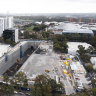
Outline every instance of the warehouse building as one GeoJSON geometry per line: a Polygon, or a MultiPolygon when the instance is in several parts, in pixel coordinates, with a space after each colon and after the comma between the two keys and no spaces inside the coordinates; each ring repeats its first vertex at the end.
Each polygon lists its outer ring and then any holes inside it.
{"type": "Polygon", "coordinates": [[[89,49],[87,48],[92,45],[89,44],[84,42],[67,42],[68,48],[68,53],[71,54],[75,55],[79,53],[77,53],[78,47],[79,45],[83,45],[81,46],[85,47],[85,49],[89,49]]]}
{"type": "Polygon", "coordinates": [[[77,33],[80,35],[87,34],[89,36],[93,36],[94,35],[93,31],[88,28],[89,27],[85,28],[82,28],[82,26],[78,24],[74,23],[67,23],[61,22],[61,24],[60,22],[58,26],[50,27],[49,26],[49,31],[53,33],[54,34],[72,34],[73,35],[77,33]]]}

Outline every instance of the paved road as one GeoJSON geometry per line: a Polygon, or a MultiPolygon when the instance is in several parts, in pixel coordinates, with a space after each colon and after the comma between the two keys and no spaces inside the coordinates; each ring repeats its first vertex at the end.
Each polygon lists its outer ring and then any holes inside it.
{"type": "MultiPolygon", "coordinates": [[[[64,75],[62,71],[62,69],[60,63],[60,62],[57,58],[56,52],[55,54],[54,52],[56,63],[57,61],[56,66],[58,69],[58,75],[59,73],[62,78],[60,78],[60,80],[63,84],[65,89],[66,95],[74,94],[75,92],[76,91],[72,88],[74,87],[72,86],[70,81],[69,80],[69,76],[68,75],[64,75]]],[[[61,63],[62,65],[62,62],[61,63]]]]}
{"type": "Polygon", "coordinates": [[[69,78],[70,77],[66,76],[66,80],[64,80],[65,89],[66,93],[66,95],[71,95],[69,94],[75,93],[75,92],[72,85],[71,84],[69,80],[69,78]]]}

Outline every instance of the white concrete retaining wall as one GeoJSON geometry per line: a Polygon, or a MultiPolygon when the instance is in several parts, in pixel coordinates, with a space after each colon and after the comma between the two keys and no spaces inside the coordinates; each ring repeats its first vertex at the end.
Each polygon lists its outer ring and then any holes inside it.
{"type": "Polygon", "coordinates": [[[1,59],[0,57],[0,75],[1,75],[9,69],[17,60],[18,59],[20,58],[20,47],[22,44],[22,49],[23,55],[25,51],[32,46],[35,48],[39,46],[37,45],[41,42],[37,41],[39,42],[35,41],[37,42],[33,41],[24,41],[18,44],[13,48],[12,49],[8,54],[7,52],[8,56],[8,61],[5,61],[5,57],[4,55],[1,59]]]}

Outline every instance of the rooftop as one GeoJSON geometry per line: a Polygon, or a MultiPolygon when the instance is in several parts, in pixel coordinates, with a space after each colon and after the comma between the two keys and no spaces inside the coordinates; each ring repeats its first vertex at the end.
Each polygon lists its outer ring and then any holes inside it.
{"type": "Polygon", "coordinates": [[[62,33],[63,32],[64,33],[68,32],[66,33],[88,33],[93,34],[93,31],[88,28],[89,27],[84,28],[80,25],[79,24],[71,23],[62,23],[64,22],[58,24],[60,25],[52,27],[48,28],[50,29],[53,29],[55,33],[56,30],[63,29],[62,33]]]}
{"type": "Polygon", "coordinates": [[[68,53],[70,54],[74,54],[74,56],[77,52],[76,51],[78,50],[78,46],[81,45],[86,48],[84,49],[86,49],[90,46],[92,45],[86,43],[80,42],[69,42],[67,43],[68,47],[68,53]]]}
{"type": "Polygon", "coordinates": [[[10,45],[2,44],[0,42],[0,57],[1,57],[6,53],[11,50],[11,49],[10,45]]]}

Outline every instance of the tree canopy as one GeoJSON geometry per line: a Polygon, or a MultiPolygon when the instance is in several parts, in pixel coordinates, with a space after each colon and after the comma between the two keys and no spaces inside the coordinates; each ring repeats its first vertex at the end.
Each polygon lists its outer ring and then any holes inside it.
{"type": "Polygon", "coordinates": [[[59,91],[59,93],[62,92],[63,87],[62,84],[57,84],[55,80],[51,79],[49,76],[44,74],[45,75],[40,75],[36,77],[34,85],[32,85],[31,90],[31,96],[54,96],[52,95],[57,93],[57,95],[59,91]]]}
{"type": "Polygon", "coordinates": [[[78,51],[79,55],[83,62],[88,63],[90,62],[90,57],[87,53],[87,50],[84,49],[86,48],[81,45],[79,45],[78,48],[77,53],[78,51]]]}

